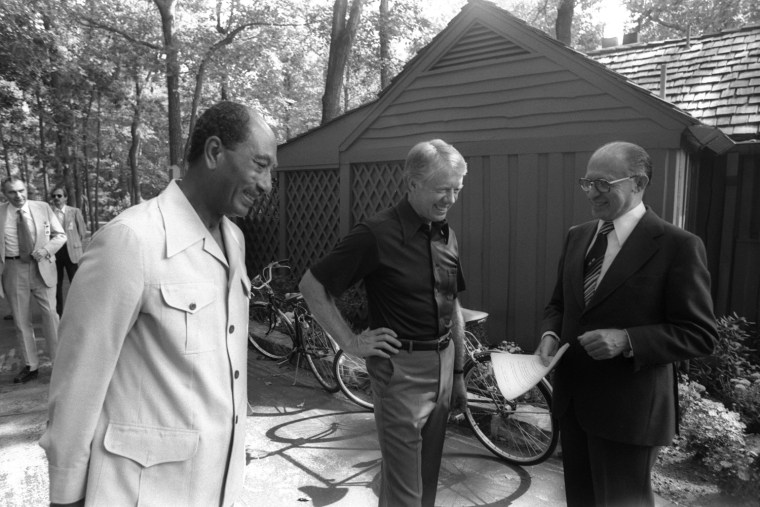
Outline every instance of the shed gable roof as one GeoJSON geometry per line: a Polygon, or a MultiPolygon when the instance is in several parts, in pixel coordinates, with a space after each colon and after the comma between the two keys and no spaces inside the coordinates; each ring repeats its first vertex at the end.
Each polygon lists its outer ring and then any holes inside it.
{"type": "Polygon", "coordinates": [[[607,133],[619,127],[636,131],[662,129],[681,132],[685,127],[699,122],[682,111],[586,56],[570,48],[486,0],[471,0],[438,36],[412,59],[372,105],[366,117],[340,145],[340,152],[367,150],[379,145],[407,144],[417,137],[442,136],[453,142],[503,138],[554,136],[570,131],[583,132],[591,125],[590,136],[596,131],[607,133]]]}
{"type": "Polygon", "coordinates": [[[591,52],[589,56],[652,92],[659,94],[663,77],[665,84],[665,99],[707,124],[719,128],[736,140],[760,139],[760,25],[692,38],[619,46],[591,52]]]}
{"type": "Polygon", "coordinates": [[[458,41],[456,45],[435,62],[429,70],[437,70],[486,61],[490,62],[508,60],[518,56],[524,56],[530,52],[514,42],[507,39],[490,29],[476,22],[463,35],[458,41]]]}

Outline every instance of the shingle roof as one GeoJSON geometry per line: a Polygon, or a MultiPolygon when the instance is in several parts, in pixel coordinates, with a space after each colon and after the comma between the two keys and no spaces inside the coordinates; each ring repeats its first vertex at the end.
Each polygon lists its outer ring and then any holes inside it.
{"type": "Polygon", "coordinates": [[[660,94],[661,70],[664,63],[666,71],[665,99],[704,123],[718,128],[736,140],[760,139],[760,24],[747,27],[693,38],[627,45],[590,52],[588,56],[655,94],[660,94]]]}

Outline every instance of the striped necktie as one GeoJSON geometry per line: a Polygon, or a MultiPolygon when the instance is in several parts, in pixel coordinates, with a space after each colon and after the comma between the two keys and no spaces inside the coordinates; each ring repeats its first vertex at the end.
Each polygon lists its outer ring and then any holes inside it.
{"type": "Polygon", "coordinates": [[[610,221],[605,221],[597,234],[595,241],[586,257],[584,265],[584,299],[587,306],[596,289],[607,247],[607,234],[614,229],[614,224],[610,221]]]}
{"type": "Polygon", "coordinates": [[[33,249],[33,242],[31,233],[25,219],[23,210],[17,210],[18,215],[17,230],[19,249],[19,256],[21,261],[30,262],[33,249]]]}

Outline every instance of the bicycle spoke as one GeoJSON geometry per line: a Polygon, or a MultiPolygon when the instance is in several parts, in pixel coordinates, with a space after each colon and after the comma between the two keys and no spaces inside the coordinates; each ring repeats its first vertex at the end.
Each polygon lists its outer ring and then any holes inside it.
{"type": "Polygon", "coordinates": [[[313,373],[322,386],[329,392],[337,392],[340,388],[335,377],[333,370],[333,363],[336,352],[336,348],[333,341],[315,319],[309,315],[303,317],[304,321],[299,323],[302,327],[303,333],[303,346],[307,361],[313,373]]]}

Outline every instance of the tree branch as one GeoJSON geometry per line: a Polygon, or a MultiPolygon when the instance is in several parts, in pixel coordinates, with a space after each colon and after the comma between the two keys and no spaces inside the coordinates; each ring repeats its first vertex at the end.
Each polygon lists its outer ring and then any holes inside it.
{"type": "Polygon", "coordinates": [[[99,29],[119,35],[132,43],[149,48],[150,49],[158,51],[162,51],[163,47],[160,45],[137,39],[132,36],[128,33],[115,27],[100,22],[88,17],[84,17],[80,20],[80,24],[86,27],[99,29]]]}

